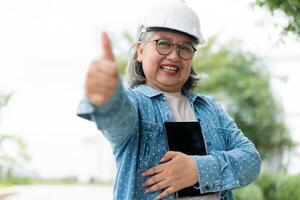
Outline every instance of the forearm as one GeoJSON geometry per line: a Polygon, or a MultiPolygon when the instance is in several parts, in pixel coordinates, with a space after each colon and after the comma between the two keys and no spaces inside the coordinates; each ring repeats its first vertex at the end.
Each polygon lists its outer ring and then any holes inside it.
{"type": "MultiPolygon", "coordinates": [[[[201,192],[205,193],[208,192],[214,192],[226,190],[229,190],[247,185],[256,179],[260,171],[261,161],[259,154],[252,143],[248,139],[244,138],[242,139],[245,140],[241,142],[241,146],[232,149],[227,151],[220,151],[212,150],[209,155],[203,156],[192,156],[196,164],[197,169],[200,188],[201,192]]],[[[242,133],[240,133],[242,138],[242,133]]]]}
{"type": "Polygon", "coordinates": [[[81,117],[95,122],[99,130],[101,130],[104,135],[112,144],[117,145],[124,143],[130,136],[131,131],[128,130],[135,126],[136,121],[136,110],[133,104],[127,95],[125,91],[120,80],[119,86],[109,102],[107,104],[100,106],[95,106],[89,102],[87,98],[85,98],[81,101],[79,105],[77,114],[81,117]]]}

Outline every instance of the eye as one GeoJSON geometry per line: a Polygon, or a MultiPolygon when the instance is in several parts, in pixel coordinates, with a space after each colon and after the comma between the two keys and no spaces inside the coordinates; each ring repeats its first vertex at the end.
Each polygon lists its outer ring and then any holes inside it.
{"type": "Polygon", "coordinates": [[[193,51],[193,47],[192,46],[183,44],[183,46],[182,44],[180,48],[181,50],[182,51],[188,53],[192,53],[193,51]]]}
{"type": "Polygon", "coordinates": [[[158,40],[157,43],[158,46],[165,48],[171,48],[172,46],[171,42],[167,40],[158,40]]]}

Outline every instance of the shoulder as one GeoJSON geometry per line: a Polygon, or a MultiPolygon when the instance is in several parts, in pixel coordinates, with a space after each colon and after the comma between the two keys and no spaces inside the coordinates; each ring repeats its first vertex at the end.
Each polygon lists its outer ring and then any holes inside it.
{"type": "Polygon", "coordinates": [[[217,103],[216,99],[212,96],[210,95],[202,94],[198,93],[190,92],[190,95],[187,95],[188,98],[191,98],[195,101],[193,102],[197,102],[205,105],[216,105],[217,103]]]}
{"type": "Polygon", "coordinates": [[[138,101],[139,100],[147,98],[147,96],[140,92],[135,88],[125,88],[125,91],[126,93],[129,97],[134,99],[138,101]]]}
{"type": "Polygon", "coordinates": [[[145,94],[145,93],[140,91],[135,88],[126,88],[125,91],[126,94],[133,104],[138,107],[149,107],[147,106],[152,105],[152,98],[146,95],[145,94]]]}
{"type": "Polygon", "coordinates": [[[207,103],[210,103],[215,102],[215,98],[212,96],[204,94],[196,94],[198,93],[194,94],[198,97],[197,98],[207,103]]]}
{"type": "Polygon", "coordinates": [[[203,94],[193,93],[195,95],[194,106],[199,106],[203,108],[206,108],[212,111],[219,112],[223,109],[220,103],[220,102],[217,101],[216,98],[210,95],[203,94]]]}

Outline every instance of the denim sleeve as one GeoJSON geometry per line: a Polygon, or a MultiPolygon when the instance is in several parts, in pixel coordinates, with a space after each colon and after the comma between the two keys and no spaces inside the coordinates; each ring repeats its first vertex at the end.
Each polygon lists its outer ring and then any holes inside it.
{"type": "Polygon", "coordinates": [[[261,160],[260,156],[253,143],[246,137],[244,135],[234,122],[221,107],[218,103],[213,102],[215,108],[217,112],[219,122],[224,132],[226,149],[221,151],[212,150],[209,155],[203,156],[192,156],[197,168],[200,187],[199,188],[202,193],[223,191],[245,186],[256,179],[260,172],[261,160]]]}
{"type": "Polygon", "coordinates": [[[78,107],[77,114],[78,116],[91,121],[95,122],[97,127],[111,143],[113,148],[118,147],[118,149],[122,148],[126,143],[130,137],[133,132],[132,130],[137,127],[137,111],[133,96],[128,94],[125,90],[121,81],[115,93],[111,99],[107,104],[100,106],[96,106],[89,102],[87,98],[83,98],[80,102],[78,107]]]}

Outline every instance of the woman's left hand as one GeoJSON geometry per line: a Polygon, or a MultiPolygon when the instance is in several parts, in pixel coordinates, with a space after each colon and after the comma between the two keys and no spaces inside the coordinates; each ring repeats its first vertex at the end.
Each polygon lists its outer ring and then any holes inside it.
{"type": "Polygon", "coordinates": [[[168,151],[161,160],[161,164],[158,165],[142,173],[142,176],[152,176],[148,180],[143,183],[143,186],[148,186],[149,188],[145,191],[148,193],[154,192],[163,189],[163,192],[156,198],[157,200],[162,199],[182,189],[193,185],[198,182],[198,177],[196,167],[194,162],[192,158],[185,154],[180,152],[168,151]]]}

